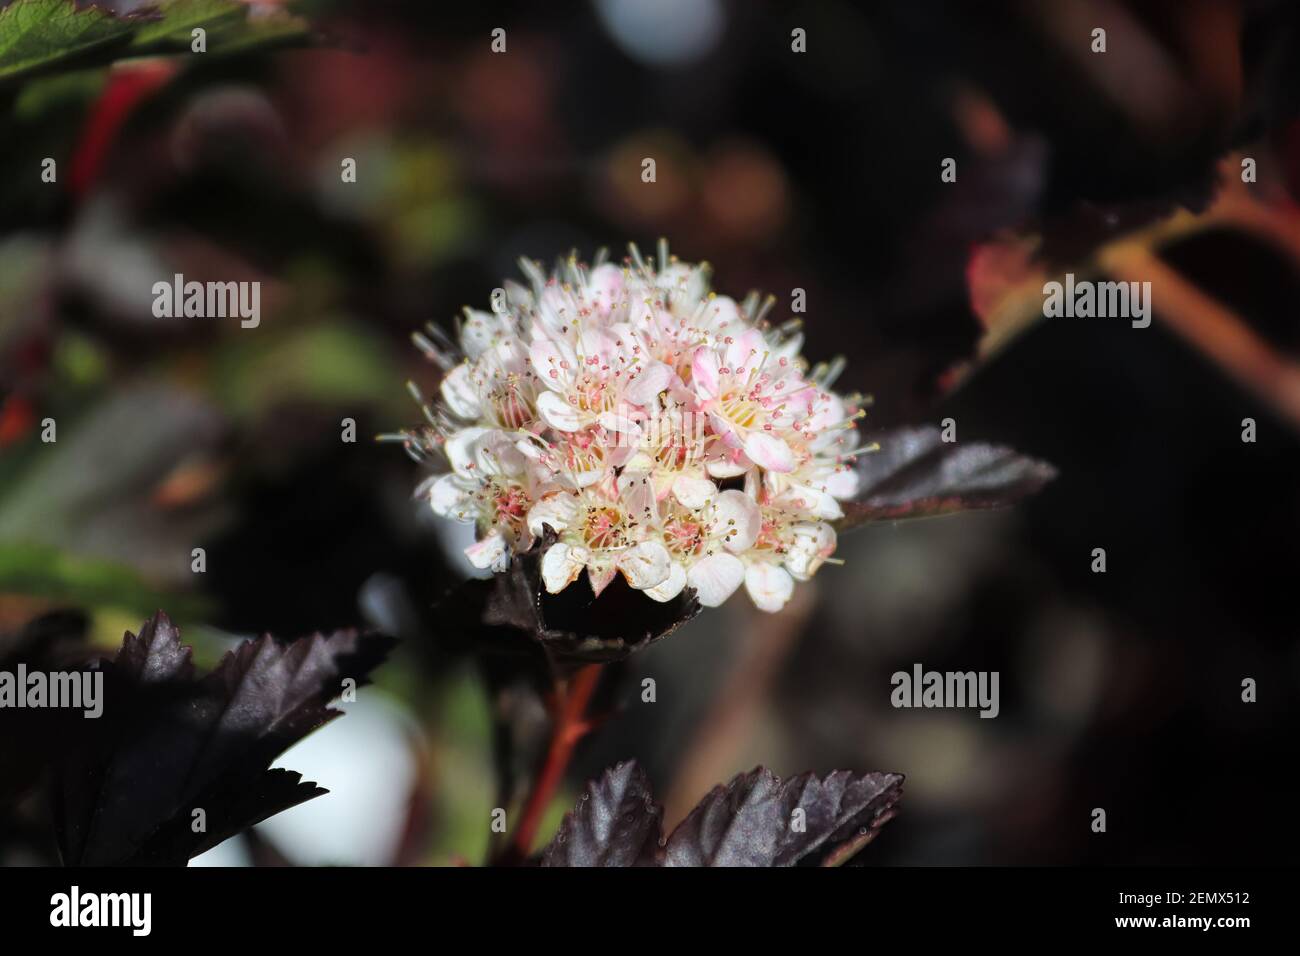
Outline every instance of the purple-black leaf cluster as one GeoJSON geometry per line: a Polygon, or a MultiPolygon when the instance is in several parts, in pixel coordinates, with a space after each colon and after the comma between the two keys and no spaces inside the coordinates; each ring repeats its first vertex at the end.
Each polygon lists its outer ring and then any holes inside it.
{"type": "Polygon", "coordinates": [[[551,867],[649,866],[690,867],[768,867],[841,865],[862,849],[894,815],[904,778],[901,774],[880,772],[861,774],[840,770],[821,778],[810,772],[783,781],[761,766],[713,789],[665,839],[662,834],[662,810],[655,802],[645,773],[631,760],[609,769],[600,777],[589,782],[573,811],[566,815],[552,843],[542,852],[541,865],[551,867]]]}
{"type": "Polygon", "coordinates": [[[396,643],[390,637],[348,630],[281,643],[269,636],[241,643],[208,674],[197,674],[190,651],[167,616],[159,611],[135,634],[128,633],[114,659],[97,662],[103,680],[101,717],[70,721],[53,711],[41,727],[39,752],[29,751],[28,779],[41,778],[61,861],[68,865],[185,865],[189,859],[270,816],[327,792],[289,770],[268,768],[275,759],[297,741],[342,713],[328,705],[349,686],[362,686],[396,643]]]}

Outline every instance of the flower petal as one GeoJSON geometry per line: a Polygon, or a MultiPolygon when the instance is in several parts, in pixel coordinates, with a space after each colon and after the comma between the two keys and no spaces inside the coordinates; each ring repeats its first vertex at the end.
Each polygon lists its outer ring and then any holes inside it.
{"type": "Polygon", "coordinates": [[[713,298],[705,309],[705,318],[706,328],[712,331],[721,332],[738,327],[743,322],[739,307],[733,298],[719,295],[713,298]]]}
{"type": "Polygon", "coordinates": [[[857,495],[860,483],[857,471],[848,465],[837,465],[825,478],[825,490],[836,499],[843,500],[849,500],[857,495]]]}
{"type": "Polygon", "coordinates": [[[793,527],[793,539],[786,554],[784,563],[786,568],[796,580],[808,580],[834,551],[837,543],[836,534],[832,526],[823,522],[800,522],[793,527]]]}
{"type": "Polygon", "coordinates": [[[724,479],[738,477],[749,471],[749,466],[726,455],[709,459],[706,463],[706,469],[709,475],[715,478],[724,479]]]}
{"type": "Polygon", "coordinates": [[[537,401],[538,412],[548,425],[560,431],[567,432],[573,432],[578,430],[582,427],[583,421],[582,413],[567,402],[561,395],[553,391],[542,392],[537,401]]]}
{"type": "Polygon", "coordinates": [[[746,589],[754,603],[759,609],[769,613],[779,611],[788,601],[793,593],[794,581],[790,574],[783,568],[777,565],[765,563],[753,563],[745,571],[745,581],[746,589]]]}
{"type": "Polygon", "coordinates": [[[452,474],[446,474],[438,478],[429,489],[428,498],[433,512],[442,517],[465,522],[472,522],[476,519],[472,493],[463,486],[463,480],[452,474]]]}
{"type": "Polygon", "coordinates": [[[832,393],[820,390],[809,390],[810,395],[808,413],[800,423],[800,430],[814,433],[817,437],[817,445],[822,445],[821,439],[826,436],[826,431],[844,420],[847,414],[843,400],[832,393]]]}
{"type": "Polygon", "coordinates": [[[670,573],[671,559],[665,547],[657,541],[647,541],[630,548],[620,554],[616,562],[618,570],[622,572],[628,583],[633,589],[642,590],[659,585],[666,581],[670,573]]]}
{"type": "Polygon", "coordinates": [[[498,530],[493,530],[487,537],[466,548],[464,552],[472,564],[479,569],[490,569],[498,572],[506,570],[509,563],[509,550],[503,534],[498,530]]]}
{"type": "Polygon", "coordinates": [[[779,496],[777,500],[782,504],[809,515],[826,520],[837,520],[844,515],[837,498],[816,486],[808,484],[790,484],[779,496]]]}
{"type": "Polygon", "coordinates": [[[761,512],[755,500],[739,490],[731,489],[719,494],[713,504],[710,533],[713,537],[721,539],[725,548],[734,553],[745,552],[754,546],[761,528],[761,512]]]}
{"type": "Polygon", "coordinates": [[[578,331],[576,345],[576,353],[580,363],[600,365],[608,362],[615,349],[614,341],[604,330],[594,325],[584,324],[578,331]]]}
{"type": "Polygon", "coordinates": [[[714,398],[718,393],[720,364],[716,352],[708,346],[701,346],[694,354],[691,367],[692,384],[698,397],[702,399],[714,398]]]}
{"type": "Polygon", "coordinates": [[[728,448],[740,448],[742,444],[743,434],[731,420],[715,408],[709,408],[707,412],[707,419],[714,432],[728,448]]]}
{"type": "Polygon", "coordinates": [[[744,368],[747,372],[762,360],[763,353],[767,351],[766,342],[762,332],[756,329],[749,329],[739,335],[734,336],[724,352],[725,364],[734,371],[744,368]]]}
{"type": "Polygon", "coordinates": [[[490,430],[475,442],[473,448],[475,465],[480,475],[495,476],[517,476],[522,474],[525,466],[525,458],[517,447],[517,440],[507,433],[499,430],[490,430]]]}
{"type": "Polygon", "coordinates": [[[698,599],[703,606],[710,607],[719,606],[729,598],[741,584],[745,575],[745,568],[743,563],[732,554],[719,553],[707,557],[698,562],[688,571],[687,578],[689,584],[695,589],[698,599]]]}
{"type": "Polygon", "coordinates": [[[675,478],[672,483],[672,492],[677,501],[690,510],[705,507],[718,493],[717,485],[707,479],[683,474],[675,478]]]}
{"type": "Polygon", "coordinates": [[[595,418],[598,424],[613,434],[613,444],[615,448],[634,447],[640,444],[642,429],[639,421],[646,416],[634,408],[620,403],[620,410],[602,412],[595,418]]]}
{"type": "Polygon", "coordinates": [[[587,282],[586,299],[602,317],[608,316],[614,306],[620,302],[623,296],[623,268],[607,263],[592,270],[587,282]]]}
{"type": "Polygon", "coordinates": [[[558,593],[574,581],[586,565],[588,554],[585,549],[570,546],[562,542],[557,542],[544,554],[541,565],[541,571],[544,584],[549,593],[558,593]]]}
{"type": "Polygon", "coordinates": [[[460,328],[460,342],[462,350],[470,360],[476,360],[500,337],[508,332],[508,327],[501,317],[489,312],[469,309],[460,328]]]}
{"type": "Polygon", "coordinates": [[[530,363],[534,373],[542,384],[551,390],[565,390],[572,380],[577,358],[567,344],[562,345],[549,337],[542,337],[531,343],[528,350],[530,363]]]}
{"type": "Polygon", "coordinates": [[[456,415],[465,419],[474,419],[479,417],[482,409],[478,390],[472,379],[473,366],[467,362],[462,362],[450,371],[443,379],[440,386],[441,397],[451,411],[456,415]]]}
{"type": "Polygon", "coordinates": [[[454,472],[464,477],[474,477],[477,466],[475,459],[476,443],[491,430],[477,425],[457,430],[447,437],[444,444],[444,452],[454,472]]]}
{"type": "Polygon", "coordinates": [[[645,406],[652,405],[657,406],[657,400],[660,393],[668,388],[675,376],[672,368],[663,362],[651,362],[640,367],[625,389],[623,395],[624,399],[632,404],[645,406]]]}
{"type": "Polygon", "coordinates": [[[591,467],[573,470],[567,476],[568,482],[578,489],[582,489],[598,484],[610,474],[609,469],[602,466],[591,467]]]}
{"type": "Polygon", "coordinates": [[[599,597],[602,592],[613,580],[617,573],[617,568],[611,564],[599,569],[593,566],[588,566],[587,571],[590,586],[595,596],[599,597]]]}
{"type": "Polygon", "coordinates": [[[781,439],[764,431],[754,430],[744,440],[744,453],[756,464],[763,468],[780,473],[787,473],[793,470],[795,465],[794,455],[789,445],[781,439]]]}
{"type": "Polygon", "coordinates": [[[576,496],[563,492],[557,492],[549,495],[536,502],[529,511],[527,517],[527,525],[531,534],[538,537],[542,536],[547,525],[557,533],[565,531],[577,516],[578,502],[576,496]]]}
{"type": "Polygon", "coordinates": [[[677,597],[686,585],[687,581],[687,572],[680,562],[671,562],[667,579],[656,586],[644,589],[644,593],[649,597],[658,602],[667,602],[677,597]]]}

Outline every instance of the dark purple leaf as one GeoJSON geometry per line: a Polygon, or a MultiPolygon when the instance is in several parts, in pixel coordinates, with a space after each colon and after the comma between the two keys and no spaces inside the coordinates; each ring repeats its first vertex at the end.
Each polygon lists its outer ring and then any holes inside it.
{"type": "Polygon", "coordinates": [[[875,837],[881,827],[893,817],[903,781],[902,774],[835,771],[823,778],[809,772],[783,782],[762,766],[712,790],[661,844],[662,811],[654,802],[645,777],[633,761],[617,765],[587,787],[578,805],[565,819],[541,860],[543,866],[739,866],[743,867],[834,866],[846,862],[875,837]]]}
{"type": "Polygon", "coordinates": [[[514,560],[508,570],[487,580],[470,580],[454,591],[435,609],[455,640],[469,640],[477,651],[495,651],[525,655],[539,654],[553,667],[566,670],[584,663],[618,661],[662,638],[699,613],[700,607],[689,588],[671,602],[658,603],[629,587],[619,576],[596,598],[584,578],[558,594],[547,593],[540,579],[539,562],[548,542],[540,546],[514,560]]]}
{"type": "Polygon", "coordinates": [[[712,790],[666,840],[664,865],[765,867],[844,862],[833,858],[838,848],[847,845],[856,853],[892,815],[892,808],[901,796],[902,775],[889,773],[855,774],[849,771],[835,771],[823,779],[809,772],[783,782],[761,767],[712,790]]]}
{"type": "Polygon", "coordinates": [[[588,783],[575,809],[566,815],[554,839],[544,852],[541,865],[549,867],[623,867],[656,865],[661,833],[662,809],[655,803],[645,774],[633,761],[627,761],[609,769],[599,778],[588,783]]]}
{"type": "Polygon", "coordinates": [[[178,631],[165,614],[158,612],[142,626],[138,636],[127,632],[115,660],[115,669],[120,676],[141,685],[162,683],[169,680],[191,680],[194,673],[190,648],[180,643],[178,631]]]}
{"type": "Polygon", "coordinates": [[[860,481],[860,494],[852,501],[843,503],[844,516],[837,524],[841,531],[867,522],[939,515],[966,510],[1005,507],[1039,490],[1057,474],[1054,466],[1022,455],[1009,448],[982,443],[943,442],[939,428],[930,426],[902,428],[882,434],[877,440],[880,450],[858,456],[856,467],[860,481]]]}
{"type": "Polygon", "coordinates": [[[341,714],[328,706],[349,678],[363,685],[367,674],[383,660],[394,642],[388,637],[345,631],[281,644],[268,637],[242,643],[207,676],[196,679],[189,649],[180,643],[178,631],[160,611],[135,635],[128,634],[114,663],[104,662],[104,715],[85,722],[75,752],[59,763],[53,797],[58,844],[65,863],[87,865],[180,864],[245,828],[287,808],[325,792],[289,770],[267,770],[273,759],[306,734],[341,714]],[[206,813],[206,832],[194,833],[191,824],[196,808],[206,813]]]}

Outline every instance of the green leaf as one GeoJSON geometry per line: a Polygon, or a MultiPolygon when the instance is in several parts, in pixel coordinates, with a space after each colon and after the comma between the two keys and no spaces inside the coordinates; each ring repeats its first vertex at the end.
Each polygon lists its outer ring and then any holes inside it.
{"type": "Polygon", "coordinates": [[[306,22],[283,11],[250,16],[248,6],[235,0],[162,0],[157,7],[158,19],[141,23],[132,46],[132,54],[177,53],[189,52],[193,41],[192,30],[202,27],[206,33],[206,48],[209,53],[230,53],[279,41],[305,38],[309,32],[306,22]]]}
{"type": "Polygon", "coordinates": [[[133,17],[117,18],[93,7],[78,11],[71,0],[18,0],[0,12],[0,80],[50,67],[92,52],[111,58],[114,52],[126,47],[139,28],[139,20],[133,17]]]}
{"type": "Polygon", "coordinates": [[[184,49],[189,49],[192,41],[191,31],[198,26],[211,33],[235,20],[241,20],[247,8],[229,0],[164,0],[158,7],[159,19],[141,26],[132,45],[138,49],[156,48],[161,45],[179,45],[184,49]]]}
{"type": "Polygon", "coordinates": [[[305,40],[309,32],[306,22],[281,11],[252,17],[247,6],[234,0],[163,0],[158,5],[127,16],[114,16],[95,7],[78,8],[71,0],[17,0],[0,12],[0,82],[72,67],[103,66],[122,58],[190,52],[193,29],[201,27],[206,31],[206,55],[239,52],[255,47],[305,40]]]}
{"type": "Polygon", "coordinates": [[[155,587],[134,569],[111,561],[80,556],[46,545],[0,543],[0,593],[17,594],[48,599],[72,606],[121,608],[144,614],[164,603],[178,610],[180,617],[194,617],[206,609],[205,601],[194,596],[176,594],[173,590],[155,587]]]}

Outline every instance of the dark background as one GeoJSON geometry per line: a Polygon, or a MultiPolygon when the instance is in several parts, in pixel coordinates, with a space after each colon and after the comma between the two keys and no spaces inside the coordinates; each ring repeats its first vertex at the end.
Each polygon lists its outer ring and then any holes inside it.
{"type": "MultiPolygon", "coordinates": [[[[668,237],[676,255],[712,262],[719,292],[771,291],[787,313],[793,287],[807,290],[806,356],[849,359],[840,387],[874,395],[869,428],[956,419],[959,439],[1001,442],[1057,465],[1059,479],[1015,510],[869,527],[842,538],[838,556],[781,616],[761,616],[738,598],[613,671],[604,698],[623,709],[580,747],[571,783],[635,756],[677,817],[711,785],[760,762],[781,774],[846,767],[907,773],[902,811],[860,860],[869,863],[1282,863],[1297,859],[1290,765],[1300,724],[1295,570],[1300,564],[1300,425],[1291,378],[1257,379],[1230,364],[1231,330],[1249,330],[1283,369],[1299,363],[1300,6],[1284,2],[904,3],[307,4],[319,47],[186,62],[132,106],[107,145],[87,135],[97,113],[131,88],[121,69],[44,92],[4,90],[0,266],[0,621],[7,630],[57,606],[85,608],[92,637],[107,648],[161,604],[212,657],[239,635],[379,623],[406,643],[379,678],[389,735],[410,744],[402,770],[356,770],[420,825],[412,860],[477,862],[491,805],[487,701],[476,669],[453,649],[429,608],[466,570],[408,494],[422,475],[396,448],[367,440],[416,420],[403,381],[434,391],[438,375],[406,342],[411,330],[486,301],[522,254],[535,260],[668,237]],[[1232,315],[1209,340],[1189,341],[1183,315],[1160,313],[1146,330],[1108,319],[1039,320],[996,349],[979,343],[999,322],[970,292],[1029,275],[1095,270],[1098,251],[1133,237],[1232,315]],[[170,274],[263,280],[262,327],[152,318],[138,293],[170,274]],[[920,661],[929,670],[999,670],[1002,712],[892,710],[889,676],[920,661]],[[1240,154],[1257,158],[1262,228],[1214,219],[1219,188],[1232,189],[1240,154]],[[45,155],[89,171],[77,187],[33,187],[31,171],[45,155]],[[1004,269],[983,265],[976,252],[1034,236],[1038,257],[1004,269]],[[35,437],[46,414],[59,420],[57,453],[35,437]],[[358,157],[358,184],[337,182],[341,156],[358,157]],[[342,415],[356,418],[361,442],[339,442],[342,415]],[[195,542],[208,550],[205,576],[188,571],[195,542]],[[1108,53],[1089,52],[1092,27],[1108,29],[1108,53]],[[656,157],[657,183],[639,182],[641,157],[656,157]],[[639,702],[642,677],[657,678],[658,702],[639,702]],[[507,54],[490,53],[492,28],[507,29],[507,54]],[[940,182],[942,158],[957,158],[958,182],[940,182]],[[790,52],[793,28],[807,29],[807,54],[790,52]],[[1094,807],[1107,810],[1107,833],[1091,832],[1094,807]],[[1258,681],[1258,702],[1240,700],[1245,677],[1258,681]],[[1095,547],[1106,548],[1107,572],[1090,571],[1095,547]],[[1245,417],[1259,426],[1255,443],[1240,440],[1245,417]]],[[[362,798],[332,824],[355,834],[340,862],[377,861],[389,811],[362,798]]],[[[0,860],[40,859],[40,831],[13,824],[0,860]]],[[[267,830],[283,854],[306,862],[311,838],[267,830]]]]}

